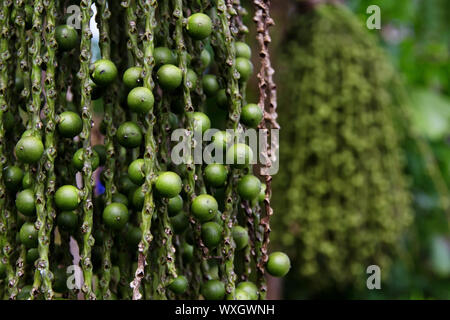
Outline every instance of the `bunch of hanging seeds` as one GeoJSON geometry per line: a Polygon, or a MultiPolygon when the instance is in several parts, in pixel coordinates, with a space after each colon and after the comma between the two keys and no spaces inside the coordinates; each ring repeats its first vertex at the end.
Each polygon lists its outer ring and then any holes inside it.
{"type": "MultiPolygon", "coordinates": [[[[254,164],[257,157],[245,142],[235,140],[229,131],[237,133],[252,129],[279,129],[276,120],[276,93],[267,45],[271,42],[268,28],[273,24],[269,14],[270,1],[254,1],[261,65],[258,75],[260,101],[246,102],[246,83],[253,76],[252,51],[245,42],[248,31],[242,20],[246,13],[239,0],[194,1],[172,0],[165,1],[147,0],[110,1],[1,0],[0,32],[0,296],[7,299],[264,299],[267,291],[265,271],[276,277],[283,277],[290,269],[290,259],[282,252],[269,253],[271,177],[254,164]],[[191,145],[206,143],[192,139],[194,133],[204,134],[217,122],[211,116],[222,113],[227,115],[223,126],[212,137],[213,143],[226,154],[227,163],[197,163],[190,152],[181,164],[172,160],[173,131],[183,129],[191,145]],[[99,59],[93,59],[93,32],[91,19],[95,19],[99,33],[99,59]],[[94,104],[103,106],[103,119],[95,121],[94,104]],[[102,143],[93,143],[99,135],[102,143]]],[[[270,155],[278,144],[270,144],[263,154],[270,155]]],[[[270,161],[261,165],[269,169],[270,161]]]]}

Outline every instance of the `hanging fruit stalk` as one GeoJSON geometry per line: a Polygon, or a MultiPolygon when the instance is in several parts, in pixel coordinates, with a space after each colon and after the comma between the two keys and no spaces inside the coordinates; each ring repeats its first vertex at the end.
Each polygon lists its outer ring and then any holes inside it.
{"type": "MultiPolygon", "coordinates": [[[[34,194],[37,220],[34,226],[38,233],[38,237],[39,241],[38,246],[40,259],[35,265],[35,269],[33,287],[31,291],[31,299],[36,298],[43,281],[50,283],[50,275],[44,273],[48,263],[46,256],[45,232],[46,224],[45,199],[44,192],[45,194],[46,175],[43,157],[44,147],[42,143],[42,130],[43,124],[40,118],[41,108],[41,100],[42,88],[41,84],[42,78],[42,72],[41,68],[43,61],[41,54],[42,42],[42,38],[41,31],[43,27],[43,2],[38,0],[34,2],[33,11],[32,44],[30,49],[32,56],[32,69],[31,76],[32,102],[30,107],[31,115],[31,128],[32,136],[21,139],[16,146],[16,154],[18,150],[24,151],[24,155],[19,157],[22,161],[32,163],[37,163],[36,172],[36,180],[34,184],[34,194]],[[31,139],[35,140],[37,148],[28,148],[28,144],[31,139]],[[29,149],[29,154],[25,153],[29,149]]],[[[47,288],[50,293],[49,299],[51,297],[51,288],[47,288]]]]}
{"type": "MultiPolygon", "coordinates": [[[[21,76],[20,78],[23,82],[23,87],[20,93],[21,98],[27,103],[29,102],[31,87],[31,77],[29,65],[29,57],[28,46],[30,39],[27,39],[26,32],[26,18],[25,5],[24,1],[15,1],[14,6],[16,13],[16,17],[15,21],[16,25],[16,35],[18,39],[17,61],[19,61],[21,76]]],[[[25,275],[26,269],[25,270],[26,262],[26,249],[24,245],[20,243],[19,254],[15,264],[15,275],[14,279],[10,280],[10,299],[15,299],[19,291],[19,285],[25,275]]],[[[29,171],[28,165],[25,165],[25,172],[29,171]]],[[[20,177],[23,177],[23,171],[20,170],[21,174],[20,177]]],[[[19,128],[15,128],[17,133],[19,133],[19,128]]],[[[15,111],[18,116],[18,107],[15,111]]],[[[19,164],[16,163],[17,169],[19,164]]],[[[17,226],[15,230],[17,233],[17,226]]],[[[29,266],[30,269],[33,266],[29,266]]],[[[17,142],[15,138],[15,143],[17,142]]]]}
{"type": "Polygon", "coordinates": [[[4,116],[8,109],[7,99],[9,78],[8,73],[8,62],[11,57],[11,53],[9,50],[10,14],[12,3],[12,1],[3,1],[2,6],[2,14],[0,14],[0,28],[1,32],[0,47],[1,54],[0,57],[0,156],[0,212],[1,210],[0,231],[1,235],[0,242],[0,246],[2,249],[0,256],[0,262],[6,270],[6,277],[8,284],[8,288],[12,285],[13,287],[14,277],[10,255],[13,249],[11,246],[9,236],[8,238],[9,230],[9,215],[7,207],[7,193],[4,183],[3,174],[7,159],[4,155],[5,147],[5,125],[4,116]]]}
{"type": "MultiPolygon", "coordinates": [[[[53,197],[55,192],[56,178],[54,168],[54,163],[57,155],[55,139],[55,106],[57,95],[55,87],[55,72],[57,66],[56,57],[56,53],[57,43],[55,37],[55,18],[56,12],[54,3],[50,1],[44,4],[46,14],[45,19],[45,33],[46,55],[44,59],[46,62],[46,69],[44,82],[45,88],[46,103],[43,108],[43,112],[45,119],[44,132],[45,146],[44,156],[41,161],[42,170],[46,175],[45,195],[46,195],[44,211],[45,222],[41,227],[38,234],[39,240],[39,259],[36,263],[42,278],[42,290],[46,299],[52,299],[53,295],[52,282],[53,275],[50,270],[49,251],[53,221],[56,216],[53,197]]],[[[39,204],[39,198],[35,199],[39,204]]]]}
{"type": "MultiPolygon", "coordinates": [[[[188,79],[187,50],[183,32],[184,21],[183,10],[183,4],[181,0],[173,0],[173,16],[176,20],[175,25],[175,43],[178,60],[178,67],[182,73],[182,91],[184,106],[184,111],[186,127],[186,133],[188,140],[188,145],[191,146],[198,142],[193,140],[194,130],[194,108],[191,97],[191,85],[188,79]]],[[[193,232],[194,240],[199,247],[195,246],[194,252],[195,258],[193,276],[194,276],[193,287],[194,297],[198,297],[203,276],[201,265],[206,248],[202,244],[200,236],[200,224],[193,216],[191,209],[189,213],[189,218],[193,232]]],[[[186,156],[185,163],[187,175],[185,187],[185,191],[188,201],[193,201],[195,197],[196,185],[196,168],[192,154],[186,156]]]]}
{"type": "MultiPolygon", "coordinates": [[[[177,278],[177,272],[175,264],[175,248],[173,245],[173,229],[170,223],[168,212],[168,202],[164,200],[160,203],[161,209],[158,219],[159,219],[159,231],[162,237],[162,244],[163,249],[159,258],[161,265],[166,267],[160,269],[161,289],[166,287],[171,283],[173,279],[177,278]]],[[[161,170],[167,170],[170,163],[169,147],[170,139],[167,134],[170,130],[169,116],[170,102],[170,95],[162,93],[161,99],[158,105],[157,115],[160,120],[158,140],[158,143],[160,147],[160,164],[161,170]]],[[[160,26],[163,43],[166,48],[172,48],[173,42],[170,36],[170,27],[168,18],[170,18],[169,5],[169,1],[164,1],[160,7],[160,15],[167,18],[165,19],[160,26]]]]}
{"type": "MultiPolygon", "coordinates": [[[[143,189],[145,195],[143,208],[141,212],[141,224],[142,238],[139,244],[138,266],[135,273],[135,277],[131,285],[133,289],[133,299],[141,299],[142,295],[139,291],[142,278],[144,277],[144,269],[147,262],[147,258],[150,244],[153,238],[151,231],[151,224],[153,215],[155,211],[155,205],[153,197],[153,189],[152,185],[154,178],[154,172],[156,164],[155,153],[156,147],[153,132],[153,128],[155,123],[155,119],[152,111],[153,107],[152,103],[145,118],[146,129],[145,138],[145,146],[143,172],[145,179],[143,189]]],[[[141,1],[140,4],[146,17],[145,22],[145,31],[143,43],[144,51],[143,69],[145,76],[143,80],[144,88],[151,92],[155,86],[152,78],[152,74],[154,62],[153,53],[154,46],[153,41],[154,37],[155,19],[155,12],[157,5],[156,1],[146,2],[148,1],[141,1]]]]}
{"type": "Polygon", "coordinates": [[[82,289],[86,299],[96,299],[95,294],[92,288],[92,268],[91,249],[95,241],[92,235],[93,221],[93,207],[92,194],[93,190],[92,167],[92,150],[90,141],[92,124],[91,85],[89,79],[90,72],[91,48],[90,41],[92,37],[92,33],[90,29],[91,8],[92,4],[92,0],[81,0],[80,4],[81,8],[81,32],[80,55],[80,70],[78,74],[80,82],[81,101],[80,102],[83,125],[82,133],[80,135],[84,152],[84,161],[82,173],[83,177],[82,203],[83,213],[82,235],[83,240],[81,256],[81,262],[84,279],[84,283],[82,289]]]}
{"type": "MultiPolygon", "coordinates": [[[[222,51],[225,67],[224,74],[224,78],[227,79],[226,91],[230,98],[229,107],[229,125],[237,136],[239,133],[239,123],[241,108],[241,103],[242,95],[240,94],[238,80],[239,74],[236,68],[236,58],[235,43],[230,29],[231,23],[231,17],[225,1],[219,0],[217,3],[217,9],[218,21],[220,28],[220,38],[216,40],[216,45],[221,47],[218,51],[222,51]]],[[[231,232],[235,218],[236,211],[233,204],[237,202],[237,195],[234,190],[236,187],[236,179],[239,174],[239,170],[233,169],[229,176],[225,194],[225,210],[222,216],[224,221],[223,244],[222,252],[224,259],[223,278],[226,283],[226,291],[234,300],[235,296],[235,288],[236,274],[234,270],[234,247],[232,243],[232,236],[231,232]]]]}
{"type": "MultiPolygon", "coordinates": [[[[228,111],[228,128],[237,135],[259,124],[253,105],[245,102],[246,83],[252,72],[251,50],[244,42],[247,29],[241,18],[246,14],[239,1],[199,2],[130,0],[119,2],[104,0],[81,0],[80,30],[71,25],[78,21],[65,17],[67,3],[46,0],[13,2],[4,0],[0,17],[2,55],[0,63],[0,205],[2,212],[0,223],[0,290],[8,299],[75,298],[81,289],[85,299],[199,299],[258,299],[258,289],[249,279],[252,272],[250,254],[264,268],[264,257],[271,267],[274,263],[265,256],[269,229],[260,222],[260,207],[262,188],[259,179],[254,176],[248,146],[221,134],[215,140],[232,160],[244,153],[245,165],[233,163],[198,164],[191,153],[186,153],[181,164],[173,159],[171,133],[184,125],[188,146],[192,148],[204,142],[196,138],[211,128],[210,102],[228,111]],[[94,2],[96,7],[101,58],[92,62],[90,21],[94,2]],[[103,106],[103,118],[99,128],[94,127],[93,116],[94,105],[103,106]],[[70,268],[78,246],[83,278],[70,268]],[[97,128],[104,137],[104,144],[91,145],[99,135],[97,128]],[[102,167],[99,181],[94,181],[94,171],[102,167]],[[75,272],[75,280],[70,283],[67,272],[75,272]],[[19,75],[14,89],[12,78],[15,72],[19,75]],[[20,105],[26,106],[26,111],[17,116],[20,105]],[[13,122],[5,115],[13,109],[13,122]],[[220,202],[221,192],[225,193],[224,205],[220,202]],[[234,267],[244,262],[244,271],[234,267]],[[248,230],[240,225],[247,223],[248,230]],[[12,35],[18,39],[13,44],[12,35]]],[[[285,270],[271,268],[276,275],[284,274],[285,270]]],[[[282,254],[276,259],[287,259],[282,254]]]]}
{"type": "MultiPolygon", "coordinates": [[[[257,38],[260,48],[259,54],[261,66],[257,76],[259,81],[258,85],[260,93],[260,99],[258,104],[264,114],[264,119],[259,126],[260,129],[269,129],[280,129],[279,125],[276,120],[277,116],[276,110],[277,106],[276,87],[273,78],[274,70],[271,65],[270,54],[268,49],[271,39],[269,32],[269,28],[274,25],[274,21],[270,16],[270,0],[254,0],[255,12],[254,20],[257,28],[257,38]]],[[[270,218],[273,213],[270,203],[272,178],[268,171],[271,166],[271,162],[276,151],[279,147],[276,139],[271,139],[271,144],[267,147],[267,151],[262,151],[262,156],[266,162],[265,167],[262,172],[265,178],[265,182],[266,186],[264,203],[265,215],[260,221],[260,225],[264,228],[263,235],[263,242],[261,248],[261,258],[257,261],[257,266],[260,273],[260,295],[264,300],[267,289],[265,282],[262,277],[264,274],[264,267],[268,260],[268,251],[270,228],[270,218]]]]}
{"type": "MultiPolygon", "coordinates": [[[[110,205],[113,201],[113,194],[116,190],[114,182],[115,174],[115,151],[113,142],[115,131],[113,123],[113,96],[110,89],[106,89],[105,94],[103,123],[105,124],[105,139],[104,143],[106,152],[106,162],[103,169],[105,188],[105,206],[110,205]]],[[[108,8],[106,0],[97,0],[97,17],[99,28],[101,58],[109,61],[111,52],[109,35],[110,31],[109,22],[111,15],[110,9],[108,8]]],[[[111,249],[114,244],[111,230],[106,228],[103,243],[103,259],[102,263],[103,271],[100,282],[102,297],[105,301],[111,297],[110,285],[112,264],[111,259],[111,249]]]]}

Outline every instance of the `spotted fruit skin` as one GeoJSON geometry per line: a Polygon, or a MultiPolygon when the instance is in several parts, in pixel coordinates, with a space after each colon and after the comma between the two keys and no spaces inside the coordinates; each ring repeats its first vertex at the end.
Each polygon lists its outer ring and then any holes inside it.
{"type": "Polygon", "coordinates": [[[202,40],[206,38],[211,34],[212,30],[212,22],[210,18],[206,14],[200,13],[196,13],[189,16],[186,28],[190,36],[194,39],[198,40],[202,40]]]}
{"type": "Polygon", "coordinates": [[[128,208],[124,204],[120,203],[112,203],[105,207],[103,214],[103,220],[106,225],[112,229],[119,230],[123,228],[126,224],[128,222],[129,216],[128,208]]]}
{"type": "Polygon", "coordinates": [[[203,194],[198,196],[192,201],[191,210],[192,214],[201,222],[205,222],[211,220],[216,216],[218,209],[218,204],[215,198],[207,194],[203,194]]]}

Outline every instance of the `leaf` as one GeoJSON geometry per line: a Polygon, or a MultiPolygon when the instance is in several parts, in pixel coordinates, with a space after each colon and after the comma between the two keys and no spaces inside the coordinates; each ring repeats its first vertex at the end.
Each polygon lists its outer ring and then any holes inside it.
{"type": "Polygon", "coordinates": [[[431,140],[440,140],[450,134],[450,100],[442,95],[436,93],[431,90],[419,89],[411,89],[411,112],[413,125],[418,132],[431,140]]]}
{"type": "Polygon", "coordinates": [[[440,236],[435,236],[431,242],[431,266],[433,271],[440,276],[444,277],[450,275],[450,245],[449,241],[445,238],[440,236]]]}

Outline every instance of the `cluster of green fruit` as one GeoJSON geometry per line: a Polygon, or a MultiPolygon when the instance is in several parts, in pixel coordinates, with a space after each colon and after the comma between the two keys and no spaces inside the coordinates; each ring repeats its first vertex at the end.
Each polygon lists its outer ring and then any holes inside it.
{"type": "Polygon", "coordinates": [[[299,8],[295,20],[288,29],[280,58],[283,71],[279,77],[285,82],[280,95],[280,103],[283,110],[280,114],[280,143],[291,148],[280,148],[280,167],[285,168],[273,178],[274,191],[285,187],[288,192],[276,192],[273,198],[274,209],[284,210],[286,214],[274,216],[272,243],[284,248],[295,263],[295,272],[290,273],[293,292],[311,297],[347,292],[350,288],[365,290],[366,268],[375,263],[387,274],[392,258],[396,256],[401,235],[411,221],[411,197],[405,175],[398,132],[393,116],[397,107],[391,95],[393,84],[393,69],[375,41],[360,22],[345,6],[333,4],[315,6],[306,12],[299,8]]]}
{"type": "MultiPolygon", "coordinates": [[[[251,205],[250,214],[259,219],[265,210],[259,205],[267,198],[266,185],[252,172],[252,150],[247,144],[230,141],[225,130],[214,134],[214,143],[224,150],[231,165],[216,163],[205,165],[173,164],[169,156],[171,130],[183,127],[204,133],[213,123],[204,106],[212,101],[216,108],[238,113],[238,119],[228,124],[234,129],[257,128],[263,119],[263,110],[257,105],[244,101],[245,84],[253,72],[250,46],[234,39],[245,36],[232,32],[235,23],[223,1],[201,7],[196,3],[184,8],[180,0],[169,1],[159,6],[142,1],[96,1],[102,58],[91,63],[89,24],[91,1],[81,1],[82,15],[81,43],[77,29],[63,23],[63,7],[56,1],[26,1],[4,7],[7,15],[17,15],[17,21],[31,17],[31,22],[15,24],[12,34],[1,40],[11,46],[13,37],[31,35],[30,46],[20,47],[25,63],[40,62],[31,68],[16,69],[16,90],[23,93],[18,99],[9,90],[4,102],[12,110],[2,114],[0,135],[7,135],[12,147],[5,145],[1,179],[7,200],[1,203],[2,223],[1,245],[3,249],[0,264],[2,296],[13,298],[53,298],[55,293],[64,298],[75,298],[80,289],[88,299],[137,299],[142,295],[147,299],[186,298],[224,299],[264,299],[264,273],[258,277],[250,270],[265,257],[259,245],[263,240],[261,225],[248,224],[248,217],[240,205],[251,205]],[[84,279],[82,288],[67,288],[65,270],[72,262],[70,238],[78,242],[84,279]],[[104,107],[104,120],[95,125],[91,121],[93,112],[91,100],[100,100],[104,107]],[[102,132],[105,143],[91,146],[92,132],[102,132]],[[22,103],[30,106],[25,111],[14,106],[22,103]],[[138,37],[132,26],[143,32],[146,36],[138,37]],[[163,18],[173,11],[174,21],[163,18]],[[42,36],[47,41],[42,49],[39,43],[42,36]],[[237,274],[243,280],[238,284],[233,283],[237,274]],[[81,57],[70,66],[70,57],[81,57]],[[128,26],[126,37],[122,35],[124,25],[128,26]],[[204,11],[191,14],[184,20],[186,12],[204,11]],[[105,191],[94,193],[93,186],[105,191]],[[100,173],[94,185],[89,182],[100,173]],[[224,36],[226,32],[234,36],[230,39],[224,36]]],[[[275,252],[266,258],[266,269],[272,276],[283,277],[290,269],[290,260],[284,253],[275,252]]],[[[14,72],[2,69],[2,75],[11,76],[14,72]]]]}

